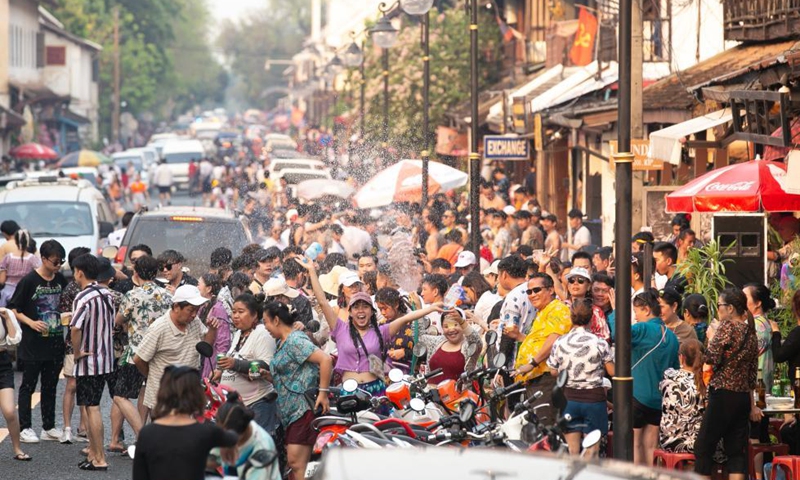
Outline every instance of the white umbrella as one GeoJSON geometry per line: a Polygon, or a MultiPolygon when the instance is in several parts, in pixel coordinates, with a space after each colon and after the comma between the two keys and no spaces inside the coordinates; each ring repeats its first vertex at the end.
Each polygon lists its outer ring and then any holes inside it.
{"type": "MultiPolygon", "coordinates": [[[[355,197],[357,205],[361,208],[373,208],[385,206],[397,202],[416,202],[421,201],[422,185],[422,160],[402,160],[378,173],[358,191],[355,197]]],[[[461,187],[468,183],[468,174],[438,162],[431,161],[429,165],[428,195],[432,195],[440,191],[444,191],[461,187]]]]}
{"type": "Polygon", "coordinates": [[[327,196],[332,196],[347,199],[354,193],[355,188],[349,184],[343,181],[323,179],[314,179],[301,182],[297,185],[296,193],[299,198],[307,200],[315,200],[327,196]]]}

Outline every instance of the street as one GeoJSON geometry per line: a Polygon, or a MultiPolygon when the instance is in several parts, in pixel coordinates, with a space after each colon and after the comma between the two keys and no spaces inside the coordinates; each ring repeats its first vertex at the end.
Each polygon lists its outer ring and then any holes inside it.
{"type": "MultiPolygon", "coordinates": [[[[12,461],[13,451],[4,420],[0,415],[0,462],[2,466],[3,478],[10,479],[14,478],[25,479],[31,478],[72,480],[77,479],[92,478],[97,475],[93,472],[86,472],[79,469],[78,464],[84,457],[80,455],[81,448],[86,447],[86,443],[78,442],[68,445],[63,445],[58,442],[41,442],[37,444],[23,444],[23,450],[34,459],[29,462],[12,461]]],[[[106,479],[127,480],[131,478],[132,461],[128,456],[115,453],[107,453],[109,469],[102,477],[106,479]]],[[[38,436],[41,431],[41,416],[38,387],[32,398],[33,414],[33,428],[38,436]]],[[[63,378],[59,380],[57,397],[56,416],[56,428],[62,428],[61,400],[66,382],[63,378]]],[[[111,399],[106,390],[101,406],[104,419],[110,418],[111,399]]],[[[128,444],[134,438],[132,430],[126,424],[124,434],[128,444]]],[[[77,406],[73,418],[73,434],[76,434],[79,417],[77,406]]],[[[109,420],[104,425],[106,444],[110,437],[109,420]]],[[[18,372],[15,376],[15,384],[18,390],[23,375],[18,372]]]]}

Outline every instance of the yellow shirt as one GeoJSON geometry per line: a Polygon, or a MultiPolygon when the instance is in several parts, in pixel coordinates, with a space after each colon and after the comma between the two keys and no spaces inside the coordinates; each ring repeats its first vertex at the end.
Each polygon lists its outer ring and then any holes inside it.
{"type": "MultiPolygon", "coordinates": [[[[528,364],[541,349],[549,336],[555,334],[560,336],[568,332],[572,326],[569,307],[560,300],[554,299],[545,308],[538,312],[534,320],[530,331],[519,347],[515,365],[517,369],[523,365],[528,364]]],[[[525,376],[518,376],[515,380],[529,380],[540,376],[548,371],[545,358],[541,363],[525,376]]]]}

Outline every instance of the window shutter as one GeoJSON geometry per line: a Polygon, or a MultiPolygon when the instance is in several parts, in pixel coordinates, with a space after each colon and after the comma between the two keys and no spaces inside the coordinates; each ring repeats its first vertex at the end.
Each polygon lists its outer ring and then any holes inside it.
{"type": "Polygon", "coordinates": [[[43,68],[46,63],[45,38],[44,32],[36,32],[36,68],[43,68]]]}

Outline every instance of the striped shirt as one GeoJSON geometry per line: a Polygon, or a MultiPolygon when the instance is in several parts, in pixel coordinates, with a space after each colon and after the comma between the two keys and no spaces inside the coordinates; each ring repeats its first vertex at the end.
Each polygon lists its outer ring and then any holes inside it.
{"type": "Polygon", "coordinates": [[[91,354],[75,361],[74,376],[92,376],[112,373],[115,364],[113,338],[113,330],[116,313],[110,291],[106,287],[93,284],[87,287],[77,295],[73,303],[73,315],[70,327],[82,331],[80,350],[91,354]]]}
{"type": "Polygon", "coordinates": [[[150,408],[154,408],[159,387],[165,368],[170,365],[195,367],[200,368],[201,358],[196,349],[196,344],[202,341],[207,329],[198,318],[193,319],[182,332],[171,320],[171,309],[150,325],[136,351],[136,356],[149,364],[149,371],[145,388],[144,404],[150,408]]]}

